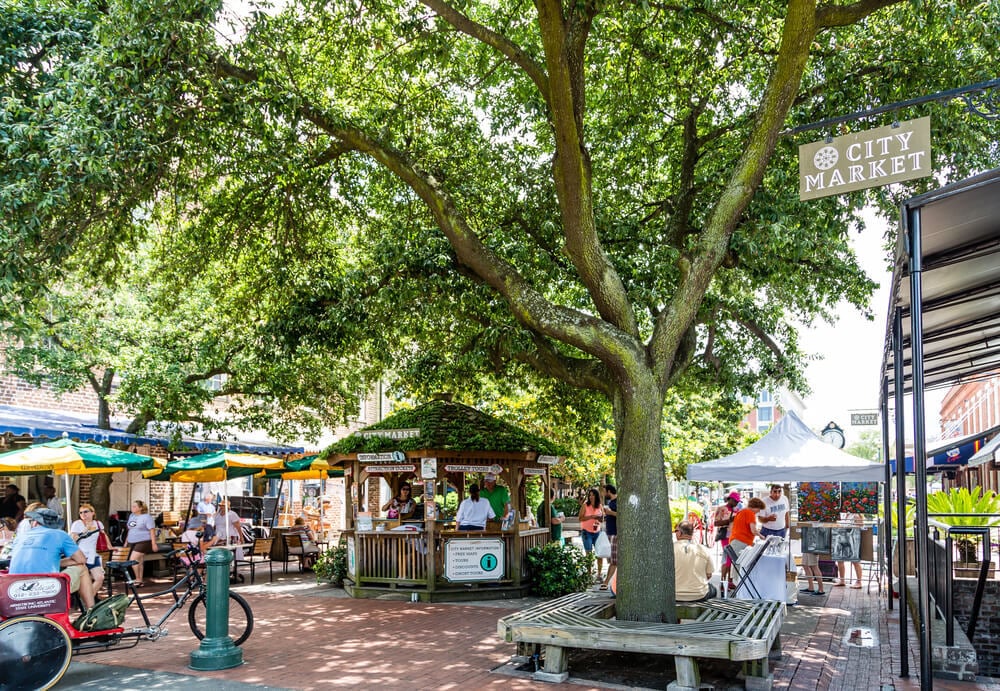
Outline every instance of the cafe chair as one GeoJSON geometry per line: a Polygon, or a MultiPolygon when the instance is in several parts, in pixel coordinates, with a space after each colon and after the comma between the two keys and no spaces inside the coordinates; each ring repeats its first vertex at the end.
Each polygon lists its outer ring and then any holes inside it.
{"type": "Polygon", "coordinates": [[[256,566],[266,562],[269,568],[269,582],[273,582],[273,562],[271,558],[271,554],[273,538],[254,538],[249,549],[245,551],[245,555],[243,559],[236,561],[237,568],[242,565],[248,565],[250,569],[250,581],[251,585],[254,583],[256,566]]]}
{"type": "Polygon", "coordinates": [[[309,568],[308,563],[316,558],[319,553],[319,549],[311,542],[307,539],[302,537],[302,533],[285,533],[282,537],[285,542],[285,573],[288,573],[288,561],[293,558],[299,560],[299,571],[304,571],[309,568]]]}

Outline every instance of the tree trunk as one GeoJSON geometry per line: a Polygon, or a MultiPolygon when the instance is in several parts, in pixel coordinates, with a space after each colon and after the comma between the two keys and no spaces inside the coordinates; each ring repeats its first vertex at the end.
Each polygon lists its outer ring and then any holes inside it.
{"type": "Polygon", "coordinates": [[[109,515],[110,507],[110,487],[113,480],[114,473],[100,473],[91,475],[90,498],[90,503],[95,507],[95,517],[103,523],[107,528],[107,519],[109,515]]]}
{"type": "Polygon", "coordinates": [[[676,622],[676,610],[674,598],[674,565],[668,493],[660,435],[663,400],[650,375],[647,381],[616,397],[614,407],[617,436],[616,470],[618,482],[618,592],[616,602],[616,614],[619,619],[635,621],[676,622]]]}

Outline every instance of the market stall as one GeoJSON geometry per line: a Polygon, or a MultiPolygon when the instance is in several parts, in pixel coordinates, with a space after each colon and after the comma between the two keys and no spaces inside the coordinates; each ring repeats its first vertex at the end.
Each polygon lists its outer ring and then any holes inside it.
{"type": "Polygon", "coordinates": [[[473,598],[514,598],[526,594],[530,586],[525,555],[531,548],[549,541],[549,528],[536,526],[526,498],[530,490],[547,502],[551,465],[558,461],[553,444],[467,406],[439,399],[392,416],[335,444],[326,454],[331,463],[343,468],[347,485],[344,541],[348,551],[348,578],[344,586],[352,596],[365,597],[403,589],[422,600],[473,598]],[[460,531],[455,524],[453,508],[465,498],[472,483],[482,484],[488,475],[496,476],[497,486],[507,488],[511,510],[507,520],[490,520],[484,530],[460,531]],[[381,509],[408,482],[417,498],[412,511],[394,517],[381,509]],[[388,485],[391,497],[379,496],[380,478],[388,485]]]}

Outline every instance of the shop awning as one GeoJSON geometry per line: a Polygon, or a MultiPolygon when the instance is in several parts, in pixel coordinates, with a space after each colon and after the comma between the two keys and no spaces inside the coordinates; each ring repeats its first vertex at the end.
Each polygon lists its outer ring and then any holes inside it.
{"type": "Polygon", "coordinates": [[[997,435],[980,449],[969,459],[968,464],[970,468],[986,464],[991,460],[1000,460],[1000,435],[997,435]]]}
{"type": "MultiPolygon", "coordinates": [[[[940,472],[948,469],[972,464],[972,459],[990,444],[1000,443],[1000,425],[985,431],[959,438],[944,440],[927,453],[926,465],[928,472],[940,472]]],[[[906,456],[905,461],[907,473],[914,473],[912,456],[906,456]]],[[[890,460],[891,472],[895,475],[895,460],[890,460]]]]}
{"type": "MultiPolygon", "coordinates": [[[[0,433],[10,433],[16,435],[29,435],[36,440],[61,439],[65,433],[69,438],[81,441],[110,444],[119,443],[133,445],[153,445],[166,446],[171,440],[166,437],[129,434],[119,427],[104,429],[97,427],[95,415],[47,409],[34,409],[0,404],[0,433]]],[[[184,436],[181,443],[188,448],[203,451],[225,450],[272,455],[283,455],[303,452],[303,448],[266,442],[237,440],[229,441],[207,440],[184,436]]],[[[113,425],[124,425],[126,421],[116,420],[113,425]]]]}

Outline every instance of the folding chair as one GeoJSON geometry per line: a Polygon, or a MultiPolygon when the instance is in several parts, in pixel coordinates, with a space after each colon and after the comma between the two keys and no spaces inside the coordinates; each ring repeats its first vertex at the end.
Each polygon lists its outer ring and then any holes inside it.
{"type": "MultiPolygon", "coordinates": [[[[269,567],[269,581],[273,583],[273,562],[270,555],[272,547],[273,538],[255,538],[252,542],[252,546],[245,555],[244,559],[238,561],[237,566],[244,564],[249,565],[250,569],[251,584],[253,584],[255,576],[255,567],[259,564],[267,563],[269,567]]],[[[286,563],[286,573],[287,571],[287,561],[286,563]]]]}
{"type": "Polygon", "coordinates": [[[751,580],[747,578],[757,560],[754,560],[745,570],[738,565],[738,556],[731,545],[726,545],[723,550],[725,556],[731,560],[732,564],[731,568],[736,577],[736,588],[727,596],[732,597],[745,587],[748,593],[755,599],[760,599],[760,594],[751,580]]]}

